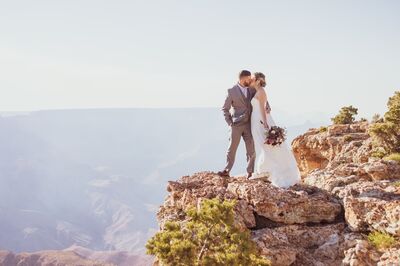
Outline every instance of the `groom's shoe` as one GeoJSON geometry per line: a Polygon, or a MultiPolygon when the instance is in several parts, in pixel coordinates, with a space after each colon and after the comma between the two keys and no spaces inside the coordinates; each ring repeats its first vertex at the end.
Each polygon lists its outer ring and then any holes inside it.
{"type": "Polygon", "coordinates": [[[217,174],[222,177],[230,177],[229,172],[226,170],[221,170],[223,171],[219,171],[217,174]]]}
{"type": "Polygon", "coordinates": [[[247,178],[248,179],[250,179],[252,177],[252,173],[248,173],[247,178]]]}

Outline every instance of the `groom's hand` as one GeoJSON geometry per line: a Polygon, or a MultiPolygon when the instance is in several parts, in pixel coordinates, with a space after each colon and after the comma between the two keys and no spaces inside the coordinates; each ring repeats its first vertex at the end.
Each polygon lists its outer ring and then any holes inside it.
{"type": "Polygon", "coordinates": [[[229,93],[229,89],[228,88],[227,93],[222,109],[225,119],[225,120],[230,127],[233,123],[232,118],[232,114],[231,116],[230,110],[232,106],[232,101],[231,97],[229,93]]]}

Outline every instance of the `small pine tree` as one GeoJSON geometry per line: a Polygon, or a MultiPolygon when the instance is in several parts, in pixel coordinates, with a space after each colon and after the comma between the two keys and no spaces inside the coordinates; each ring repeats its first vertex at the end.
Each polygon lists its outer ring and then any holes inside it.
{"type": "Polygon", "coordinates": [[[383,119],[375,123],[369,128],[369,132],[373,139],[374,150],[380,149],[384,149],[384,156],[393,153],[400,153],[400,91],[397,91],[393,96],[389,98],[387,106],[388,106],[388,110],[385,114],[383,119]]]}
{"type": "Polygon", "coordinates": [[[334,124],[350,124],[354,123],[355,119],[355,117],[358,113],[358,109],[352,106],[346,106],[348,107],[344,107],[340,110],[338,115],[331,119],[332,120],[334,124]]]}
{"type": "Polygon", "coordinates": [[[388,108],[388,111],[385,113],[384,118],[386,122],[389,122],[397,125],[400,126],[400,91],[396,91],[394,96],[390,97],[387,104],[388,108]]]}
{"type": "Polygon", "coordinates": [[[193,207],[189,209],[186,213],[189,219],[181,223],[169,221],[165,223],[164,229],[151,238],[146,244],[147,254],[155,255],[163,265],[177,265],[181,266],[186,265],[270,265],[269,261],[259,255],[259,251],[256,245],[251,239],[249,231],[240,231],[234,224],[234,208],[236,201],[225,200],[222,202],[216,198],[209,200],[207,199],[202,202],[200,209],[193,207]]]}

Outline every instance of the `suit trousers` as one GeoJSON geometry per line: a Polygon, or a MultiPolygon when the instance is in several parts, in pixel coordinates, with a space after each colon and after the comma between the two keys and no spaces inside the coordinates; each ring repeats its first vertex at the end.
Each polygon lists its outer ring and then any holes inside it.
{"type": "Polygon", "coordinates": [[[254,173],[255,158],[256,159],[254,143],[253,138],[251,132],[251,126],[250,122],[240,125],[232,125],[230,128],[230,134],[229,145],[227,153],[227,160],[225,168],[229,173],[234,164],[237,149],[239,145],[241,137],[244,140],[246,149],[247,165],[247,173],[254,173]]]}

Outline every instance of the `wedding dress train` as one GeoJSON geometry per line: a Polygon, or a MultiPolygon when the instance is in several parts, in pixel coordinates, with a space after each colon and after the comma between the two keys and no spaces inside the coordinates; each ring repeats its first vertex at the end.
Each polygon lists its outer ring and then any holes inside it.
{"type": "MultiPolygon", "coordinates": [[[[256,163],[254,177],[268,176],[268,178],[273,185],[286,188],[300,182],[301,179],[298,167],[292,151],[285,140],[281,145],[273,146],[264,144],[266,131],[261,123],[262,120],[260,104],[258,99],[254,97],[251,101],[253,109],[251,117],[251,127],[256,153],[256,163]]],[[[276,125],[270,113],[266,113],[267,122],[270,127],[276,125]]]]}

